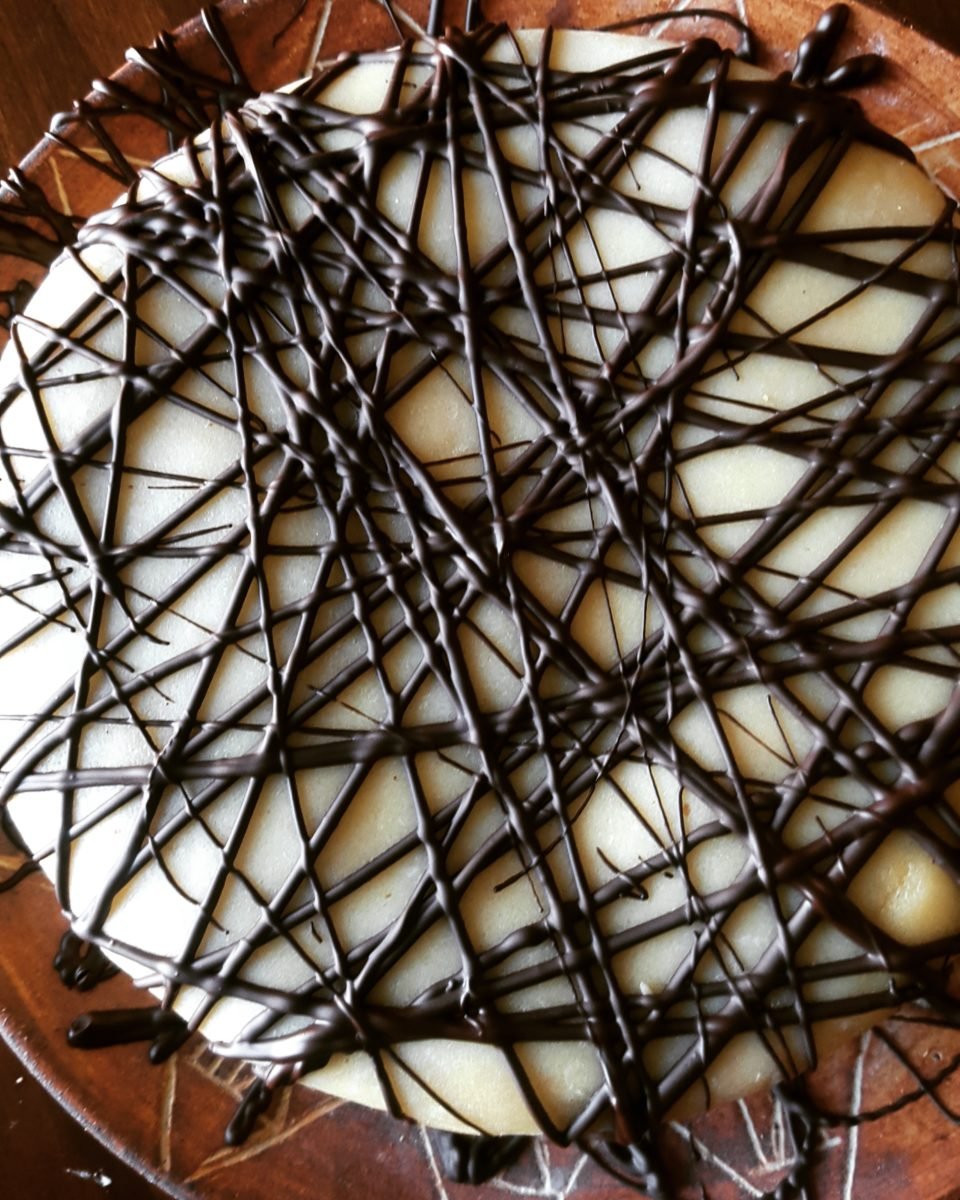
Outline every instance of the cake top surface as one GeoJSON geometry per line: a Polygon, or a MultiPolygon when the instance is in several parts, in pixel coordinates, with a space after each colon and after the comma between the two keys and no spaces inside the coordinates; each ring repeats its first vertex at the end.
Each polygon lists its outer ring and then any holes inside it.
{"type": "Polygon", "coordinates": [[[635,1154],[618,1169],[656,1173],[649,1123],[725,1091],[727,1061],[761,1028],[761,1053],[785,1076],[814,1059],[819,1026],[915,1000],[951,1008],[941,964],[957,935],[958,889],[949,854],[956,822],[956,275],[952,206],[838,88],[876,67],[870,59],[833,71],[829,21],[799,56],[795,80],[771,80],[705,41],[682,46],[490,28],[340,61],[296,93],[256,99],[135,185],[125,202],[89,224],[15,328],[3,409],[7,719],[5,796],[12,819],[53,878],[72,922],[232,1053],[310,1068],[361,1050],[387,1103],[431,1120],[493,1131],[456,1091],[438,1093],[431,1044],[488,1045],[522,1106],[554,1137],[590,1139],[603,1120],[635,1154]],[[558,1043],[582,1068],[576,1084],[557,1084],[539,1043],[558,1043]]]}

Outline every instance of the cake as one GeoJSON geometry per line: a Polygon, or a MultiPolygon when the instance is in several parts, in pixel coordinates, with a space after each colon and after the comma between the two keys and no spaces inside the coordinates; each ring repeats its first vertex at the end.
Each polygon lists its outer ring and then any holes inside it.
{"type": "Polygon", "coordinates": [[[798,1074],[826,1050],[910,1000],[950,1015],[946,968],[960,925],[956,861],[956,263],[952,203],[836,89],[877,68],[874,59],[831,65],[837,13],[802,48],[793,82],[774,80],[705,40],[678,46],[637,37],[488,28],[342,59],[292,91],[254,99],[140,178],[116,206],[90,221],[17,322],[3,364],[2,740],[5,814],[53,881],[75,931],[162,998],[165,1046],[197,1027],[223,1053],[269,1064],[268,1082],[307,1074],[319,1086],[453,1131],[578,1139],[619,1173],[649,1181],[660,1172],[650,1127],[798,1074]]]}

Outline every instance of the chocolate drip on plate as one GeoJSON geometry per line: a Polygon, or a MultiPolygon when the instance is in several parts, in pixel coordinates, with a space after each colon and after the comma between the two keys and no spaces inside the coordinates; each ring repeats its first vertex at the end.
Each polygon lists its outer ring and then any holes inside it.
{"type": "Polygon", "coordinates": [[[110,962],[98,947],[88,944],[76,936],[72,931],[68,931],[61,939],[59,948],[54,960],[54,967],[66,987],[82,991],[88,991],[118,972],[116,966],[110,962]]]}
{"type": "Polygon", "coordinates": [[[174,1014],[161,1008],[151,1008],[121,1009],[90,1013],[75,1019],[68,1032],[68,1039],[73,1046],[83,1050],[98,1049],[110,1046],[155,1040],[183,1029],[184,1022],[174,1014]]]}
{"type": "Polygon", "coordinates": [[[435,1143],[440,1165],[446,1177],[455,1182],[477,1185],[490,1179],[512,1163],[528,1148],[531,1139],[524,1137],[487,1137],[450,1133],[441,1133],[436,1136],[435,1143]]]}

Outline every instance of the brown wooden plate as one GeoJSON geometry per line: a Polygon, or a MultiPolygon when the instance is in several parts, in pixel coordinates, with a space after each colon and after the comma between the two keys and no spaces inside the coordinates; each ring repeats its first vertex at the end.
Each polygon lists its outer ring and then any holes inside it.
{"type": "MultiPolygon", "coordinates": [[[[475,1189],[442,1178],[434,1134],[299,1086],[283,1093],[243,1147],[225,1148],[222,1135],[252,1075],[248,1067],[218,1060],[196,1039],[161,1067],[150,1068],[142,1045],[84,1054],[68,1048],[64,1030],[85,1009],[153,1003],[124,978],[108,981],[93,997],[61,989],[49,965],[64,924],[46,880],[34,875],[0,898],[0,1029],[30,1070],[102,1142],[173,1196],[212,1200],[330,1199],[363,1195],[368,1200],[489,1200],[510,1195],[579,1200],[636,1196],[576,1150],[536,1143],[496,1180],[475,1189]]],[[[960,1081],[954,1079],[932,1099],[920,1099],[873,1123],[840,1122],[821,1143],[817,1195],[823,1200],[945,1200],[960,1195],[960,1129],[948,1108],[952,1099],[960,1109],[960,1081]]],[[[170,135],[140,113],[132,97],[151,93],[151,79],[133,60],[80,109],[86,120],[63,119],[24,162],[24,184],[41,188],[51,204],[49,220],[33,225],[32,258],[43,260],[54,231],[109,205],[121,189],[110,148],[115,145],[136,162],[148,163],[170,149],[170,135]]],[[[947,192],[960,195],[960,69],[950,53],[888,17],[855,2],[845,52],[880,51],[893,63],[882,83],[863,90],[858,97],[876,122],[908,143],[947,192]]],[[[385,46],[397,39],[390,18],[377,0],[227,0],[216,10],[247,78],[258,90],[270,89],[309,71],[314,63],[341,50],[385,46]]],[[[679,1200],[707,1194],[713,1200],[758,1196],[788,1170],[796,1155],[779,1104],[762,1095],[664,1133],[679,1200]]],[[[934,1079],[960,1051],[960,1034],[949,1043],[926,1027],[897,1021],[852,1045],[819,1072],[823,1095],[839,1111],[855,1112],[883,1106],[917,1086],[903,1059],[934,1079]]],[[[520,25],[599,26],[665,8],[660,0],[488,0],[485,15],[520,25]]],[[[748,19],[763,43],[762,65],[782,70],[825,6],[816,0],[714,0],[714,6],[748,19]]],[[[45,265],[20,257],[9,232],[18,204],[9,192],[0,192],[0,293],[16,305],[18,283],[37,281],[45,265]]],[[[223,74],[226,67],[211,35],[215,27],[197,18],[176,32],[175,49],[192,69],[223,74]]],[[[720,23],[687,18],[663,29],[674,40],[703,33],[731,36],[720,23]]],[[[413,31],[426,21],[426,3],[414,0],[400,14],[413,31]]],[[[0,879],[19,861],[9,847],[0,846],[0,879]]]]}

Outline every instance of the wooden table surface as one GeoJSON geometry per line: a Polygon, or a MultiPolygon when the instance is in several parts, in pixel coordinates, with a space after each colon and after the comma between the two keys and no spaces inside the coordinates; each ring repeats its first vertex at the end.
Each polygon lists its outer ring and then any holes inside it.
{"type": "MultiPolygon", "coordinates": [[[[53,113],[67,108],[74,97],[88,92],[90,81],[117,68],[128,45],[149,42],[158,29],[175,27],[196,12],[201,0],[131,0],[123,4],[110,0],[0,0],[0,167],[15,163],[35,144],[53,113]]],[[[161,1194],[110,1155],[76,1125],[26,1072],[0,1040],[0,1195],[6,1200],[156,1200],[161,1194]]],[[[870,0],[960,54],[960,23],[957,19],[957,0],[870,0]]]]}

